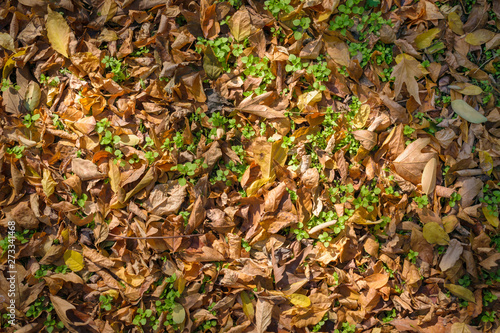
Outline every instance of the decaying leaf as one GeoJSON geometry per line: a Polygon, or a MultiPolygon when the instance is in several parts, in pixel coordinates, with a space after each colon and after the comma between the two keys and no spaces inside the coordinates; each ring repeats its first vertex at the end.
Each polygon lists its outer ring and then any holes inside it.
{"type": "Polygon", "coordinates": [[[446,245],[449,243],[450,239],[448,235],[445,231],[438,223],[434,222],[429,222],[424,225],[423,230],[423,235],[426,240],[431,244],[446,245]]]}
{"type": "Polygon", "coordinates": [[[419,66],[419,62],[413,57],[407,54],[400,54],[396,59],[397,65],[395,66],[391,77],[395,78],[395,95],[397,96],[401,91],[404,82],[408,91],[411,96],[420,104],[419,90],[417,81],[414,77],[419,77],[422,73],[418,66],[419,66]]]}
{"type": "Polygon", "coordinates": [[[444,287],[448,289],[451,293],[458,297],[467,301],[475,303],[475,297],[472,291],[462,286],[453,284],[444,284],[444,287]]]}
{"type": "Polygon", "coordinates": [[[473,108],[466,102],[464,100],[458,99],[451,102],[451,105],[454,111],[463,118],[468,121],[475,124],[487,122],[487,118],[473,108]]]}

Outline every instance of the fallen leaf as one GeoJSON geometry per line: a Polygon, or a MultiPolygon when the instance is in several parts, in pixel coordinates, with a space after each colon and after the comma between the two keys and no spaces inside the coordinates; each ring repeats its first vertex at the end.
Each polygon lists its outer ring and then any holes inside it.
{"type": "Polygon", "coordinates": [[[15,47],[13,38],[7,33],[0,33],[0,46],[7,50],[14,52],[15,52],[15,47]]]}
{"type": "Polygon", "coordinates": [[[462,286],[453,284],[444,284],[444,287],[448,289],[452,294],[460,298],[470,302],[475,303],[475,297],[472,291],[462,286]]]}
{"type": "Polygon", "coordinates": [[[67,250],[64,254],[64,260],[66,264],[73,272],[77,272],[81,270],[85,267],[83,257],[79,252],[72,250],[67,250]]]}
{"type": "Polygon", "coordinates": [[[479,46],[487,42],[492,39],[495,35],[493,31],[485,29],[480,29],[466,35],[465,40],[468,43],[475,46],[479,46]]]}
{"type": "Polygon", "coordinates": [[[256,313],[255,317],[256,323],[256,333],[264,333],[271,322],[272,316],[273,305],[269,302],[258,298],[256,306],[256,313]]]}
{"type": "Polygon", "coordinates": [[[254,316],[254,308],[251,300],[247,293],[244,291],[243,290],[240,294],[240,296],[242,300],[243,305],[242,303],[243,310],[248,319],[252,320],[254,316]]]}
{"type": "Polygon", "coordinates": [[[68,52],[71,30],[66,21],[64,17],[58,12],[51,10],[50,6],[47,6],[48,13],[47,18],[46,24],[47,34],[49,41],[53,49],[61,54],[67,58],[68,58],[68,52]]]}
{"type": "Polygon", "coordinates": [[[453,111],[455,112],[463,118],[468,121],[475,124],[483,123],[487,121],[487,118],[481,114],[473,108],[463,100],[459,99],[452,101],[451,104],[453,111]]]}
{"type": "Polygon", "coordinates": [[[407,54],[399,54],[396,59],[397,64],[394,68],[390,78],[395,78],[394,84],[395,90],[395,96],[398,96],[401,91],[403,82],[405,83],[408,91],[414,98],[417,102],[417,103],[421,104],[419,96],[419,90],[417,80],[414,78],[422,76],[422,72],[419,68],[419,63],[416,59],[411,56],[407,54]]]}
{"type": "Polygon", "coordinates": [[[180,304],[179,303],[175,303],[175,304],[172,311],[172,318],[175,324],[180,324],[184,322],[186,314],[184,307],[180,304]]]}
{"type": "Polygon", "coordinates": [[[440,262],[439,266],[440,268],[443,272],[453,267],[460,257],[463,251],[463,247],[459,241],[455,239],[452,239],[449,243],[447,250],[440,262]]]}
{"type": "Polygon", "coordinates": [[[311,306],[311,300],[306,295],[298,294],[293,294],[289,296],[289,299],[292,304],[298,307],[305,308],[311,306]]]}
{"type": "Polygon", "coordinates": [[[42,186],[44,192],[47,197],[51,196],[54,192],[57,184],[52,177],[51,172],[47,169],[43,169],[43,173],[42,186]]]}
{"type": "Polygon", "coordinates": [[[429,47],[432,43],[432,42],[437,36],[440,32],[441,30],[438,28],[434,28],[418,35],[415,39],[415,43],[418,49],[423,49],[429,47]]]}
{"type": "Polygon", "coordinates": [[[235,13],[228,22],[228,25],[233,36],[235,37],[236,41],[240,42],[244,40],[250,36],[252,29],[252,27],[249,13],[246,9],[242,8],[235,13]]]}
{"type": "Polygon", "coordinates": [[[438,223],[434,222],[429,222],[424,225],[423,230],[423,235],[426,240],[431,244],[446,245],[449,243],[450,239],[448,235],[445,231],[438,223]]]}
{"type": "Polygon", "coordinates": [[[434,190],[436,185],[436,179],[437,159],[435,158],[431,158],[427,163],[423,171],[422,176],[422,190],[425,194],[429,196],[434,190]]]}

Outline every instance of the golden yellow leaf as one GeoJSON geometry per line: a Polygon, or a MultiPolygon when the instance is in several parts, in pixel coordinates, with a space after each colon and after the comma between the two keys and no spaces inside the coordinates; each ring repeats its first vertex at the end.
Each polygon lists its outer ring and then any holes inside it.
{"type": "Polygon", "coordinates": [[[84,264],[84,260],[82,254],[76,251],[72,250],[67,250],[64,254],[63,258],[65,263],[73,272],[77,272],[83,269],[85,265],[84,264]]]}
{"type": "Polygon", "coordinates": [[[424,225],[423,230],[423,235],[426,240],[431,244],[446,245],[449,243],[450,239],[447,233],[446,232],[438,223],[434,222],[429,222],[424,225]]]}
{"type": "Polygon", "coordinates": [[[449,284],[444,284],[444,287],[448,289],[454,295],[467,301],[475,303],[475,299],[474,295],[472,291],[464,287],[459,285],[449,284]]]}
{"type": "Polygon", "coordinates": [[[360,129],[364,127],[369,117],[370,113],[371,110],[369,105],[367,104],[362,104],[358,112],[356,114],[352,122],[353,124],[356,128],[360,129]]]}
{"type": "Polygon", "coordinates": [[[4,66],[2,75],[3,79],[7,78],[10,74],[15,66],[15,62],[14,58],[17,57],[19,57],[25,54],[26,53],[26,49],[24,49],[14,54],[6,61],[4,66]]]}
{"type": "Polygon", "coordinates": [[[244,291],[243,290],[240,294],[241,299],[243,304],[242,307],[245,314],[250,320],[252,320],[254,316],[254,308],[251,300],[247,293],[244,291]]]}
{"type": "Polygon", "coordinates": [[[499,226],[500,222],[498,217],[494,215],[489,211],[487,207],[482,207],[482,210],[485,217],[488,222],[495,228],[496,228],[499,226]]]}
{"type": "Polygon", "coordinates": [[[274,180],[276,176],[272,176],[274,177],[263,178],[255,180],[246,190],[246,193],[248,197],[252,196],[253,195],[263,186],[269,182],[274,180]]]}
{"type": "Polygon", "coordinates": [[[113,299],[117,299],[119,295],[120,295],[118,291],[114,289],[110,289],[102,293],[105,295],[108,295],[112,297],[113,299]]]}
{"type": "Polygon", "coordinates": [[[186,280],[183,275],[179,275],[175,281],[174,282],[174,287],[181,295],[185,288],[186,282],[186,280]]]}
{"type": "Polygon", "coordinates": [[[295,293],[289,296],[289,299],[292,304],[298,307],[300,307],[305,308],[310,306],[311,304],[311,300],[305,295],[295,293]]]}
{"type": "Polygon", "coordinates": [[[50,6],[47,6],[48,12],[46,24],[47,35],[50,43],[53,49],[67,58],[68,58],[68,49],[71,31],[71,30],[64,17],[60,13],[51,10],[50,6]]]}
{"type": "Polygon", "coordinates": [[[116,276],[117,276],[122,280],[133,287],[138,287],[144,282],[145,278],[144,276],[140,275],[134,275],[130,274],[126,271],[125,267],[121,267],[116,271],[114,272],[116,276]]]}
{"type": "Polygon", "coordinates": [[[55,187],[57,183],[52,177],[51,172],[47,169],[43,169],[42,187],[45,194],[48,197],[54,193],[55,187]]]}
{"type": "Polygon", "coordinates": [[[441,30],[438,28],[434,28],[418,35],[415,39],[415,43],[418,49],[423,49],[429,47],[432,43],[433,39],[434,40],[441,30]]]}
{"type": "Polygon", "coordinates": [[[316,91],[311,91],[303,94],[298,97],[297,107],[298,107],[300,111],[303,111],[306,107],[308,105],[312,106],[321,101],[322,97],[322,95],[321,91],[315,90],[316,91]]]}
{"type": "Polygon", "coordinates": [[[480,29],[468,34],[465,38],[465,40],[469,45],[479,46],[487,42],[492,39],[495,35],[496,34],[492,31],[485,29],[480,29]]]}

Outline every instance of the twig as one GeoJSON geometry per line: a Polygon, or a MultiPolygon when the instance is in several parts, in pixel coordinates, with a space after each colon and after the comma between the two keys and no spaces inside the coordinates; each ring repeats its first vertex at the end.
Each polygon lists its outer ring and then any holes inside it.
{"type": "Polygon", "coordinates": [[[333,221],[329,221],[314,227],[309,231],[309,234],[313,234],[321,230],[329,227],[336,224],[339,221],[335,220],[331,220],[333,221]]]}
{"type": "Polygon", "coordinates": [[[187,238],[203,236],[205,235],[203,234],[181,235],[171,236],[155,236],[143,237],[123,236],[110,233],[108,235],[120,238],[127,239],[161,239],[180,238],[187,238]]]}

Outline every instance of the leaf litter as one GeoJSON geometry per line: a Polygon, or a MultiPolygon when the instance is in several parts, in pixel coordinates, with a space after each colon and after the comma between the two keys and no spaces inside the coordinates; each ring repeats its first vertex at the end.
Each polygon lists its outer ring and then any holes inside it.
{"type": "Polygon", "coordinates": [[[1,298],[8,299],[9,244],[15,244],[16,320],[11,322],[5,309],[1,313],[2,331],[11,332],[419,332],[499,332],[500,260],[499,210],[500,194],[500,90],[500,3],[494,0],[388,0],[302,1],[298,0],[158,1],[153,0],[51,1],[12,0],[0,4],[0,41],[2,74],[0,118],[1,298]],[[9,221],[15,221],[14,235],[8,240],[9,221]]]}

